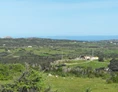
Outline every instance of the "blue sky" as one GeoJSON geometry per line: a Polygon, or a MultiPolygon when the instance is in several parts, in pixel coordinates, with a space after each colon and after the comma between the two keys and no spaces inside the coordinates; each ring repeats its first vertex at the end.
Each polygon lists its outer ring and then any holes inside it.
{"type": "Polygon", "coordinates": [[[0,0],[0,37],[9,36],[7,35],[14,37],[28,37],[53,36],[76,36],[95,35],[118,35],[118,0],[0,0]]]}

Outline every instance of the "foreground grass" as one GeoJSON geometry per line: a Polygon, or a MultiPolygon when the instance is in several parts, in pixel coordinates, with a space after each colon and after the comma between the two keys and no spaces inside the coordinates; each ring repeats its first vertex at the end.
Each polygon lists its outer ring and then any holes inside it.
{"type": "Polygon", "coordinates": [[[48,77],[47,84],[49,84],[55,91],[57,88],[58,92],[86,92],[87,89],[91,90],[89,91],[92,92],[118,92],[118,84],[113,83],[111,84],[107,84],[105,80],[98,78],[86,78],[70,77],[57,77],[57,78],[53,76],[52,77],[48,77]]]}

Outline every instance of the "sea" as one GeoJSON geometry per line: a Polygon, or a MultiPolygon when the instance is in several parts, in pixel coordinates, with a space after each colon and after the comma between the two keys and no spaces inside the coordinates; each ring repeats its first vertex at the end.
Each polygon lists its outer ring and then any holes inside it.
{"type": "Polygon", "coordinates": [[[93,35],[95,36],[91,35],[93,36],[88,35],[90,36],[32,36],[28,37],[30,36],[22,37],[17,37],[19,36],[13,38],[42,38],[51,39],[64,40],[71,40],[84,41],[95,41],[108,40],[118,40],[118,35],[114,35],[108,36],[104,35],[100,36],[96,35],[97,36],[93,35]]]}
{"type": "Polygon", "coordinates": [[[73,40],[84,41],[95,41],[108,40],[118,40],[118,35],[114,36],[52,36],[42,37],[44,38],[57,39],[69,40],[73,40]]]}

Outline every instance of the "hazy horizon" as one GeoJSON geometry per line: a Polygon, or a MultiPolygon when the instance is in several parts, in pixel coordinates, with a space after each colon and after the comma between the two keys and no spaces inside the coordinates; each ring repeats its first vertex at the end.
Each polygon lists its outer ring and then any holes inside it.
{"type": "Polygon", "coordinates": [[[38,38],[51,39],[65,40],[72,40],[85,41],[95,41],[108,40],[118,40],[118,35],[114,35],[114,36],[112,35],[110,36],[111,35],[107,36],[100,35],[102,36],[98,35],[100,36],[96,35],[98,36],[92,35],[94,36],[90,35],[92,36],[88,35],[90,36],[41,36],[35,37],[37,36],[32,37],[28,36],[30,37],[13,37],[9,36],[1,37],[2,38],[38,38]]]}

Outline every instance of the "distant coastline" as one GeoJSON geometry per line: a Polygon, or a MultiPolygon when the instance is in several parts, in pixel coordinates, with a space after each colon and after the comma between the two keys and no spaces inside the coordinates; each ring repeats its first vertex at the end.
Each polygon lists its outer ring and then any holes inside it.
{"type": "Polygon", "coordinates": [[[117,40],[118,39],[118,35],[116,36],[52,36],[42,37],[45,38],[58,39],[72,40],[76,40],[85,41],[95,41],[108,40],[117,40]]]}

